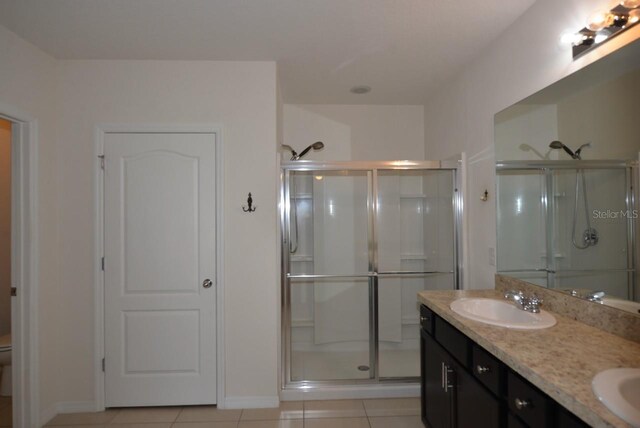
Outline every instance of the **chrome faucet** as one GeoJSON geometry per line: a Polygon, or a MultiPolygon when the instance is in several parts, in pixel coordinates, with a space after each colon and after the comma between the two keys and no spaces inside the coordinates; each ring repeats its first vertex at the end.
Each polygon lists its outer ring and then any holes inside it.
{"type": "Polygon", "coordinates": [[[594,291],[584,296],[588,301],[599,303],[603,303],[603,299],[605,296],[605,292],[601,291],[594,291]]]}
{"type": "Polygon", "coordinates": [[[510,290],[504,294],[505,299],[511,300],[517,307],[525,311],[533,313],[540,313],[540,306],[543,302],[543,300],[539,298],[534,294],[527,296],[521,291],[514,290],[510,290]]]}

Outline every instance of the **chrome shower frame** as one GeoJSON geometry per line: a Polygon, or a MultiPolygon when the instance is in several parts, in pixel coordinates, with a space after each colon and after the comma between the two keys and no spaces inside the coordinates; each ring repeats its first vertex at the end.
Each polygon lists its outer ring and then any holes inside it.
{"type": "MultiPolygon", "coordinates": [[[[529,161],[496,161],[496,173],[501,171],[538,170],[544,178],[545,184],[541,195],[546,225],[546,254],[553,254],[553,229],[548,225],[553,224],[552,216],[555,209],[554,205],[552,176],[554,170],[575,170],[612,169],[625,169],[626,191],[625,203],[627,212],[632,213],[638,209],[636,203],[640,186],[640,179],[639,162],[635,160],[576,160],[559,161],[551,160],[529,161]]],[[[546,268],[531,270],[497,270],[498,274],[533,273],[537,272],[546,275],[547,288],[554,289],[556,275],[564,273],[578,273],[627,272],[627,278],[628,295],[631,300],[636,300],[640,295],[638,288],[638,282],[637,226],[633,216],[627,215],[627,269],[559,270],[555,269],[555,263],[547,260],[546,268]]],[[[498,179],[496,180],[496,194],[499,199],[498,179]]]]}
{"type": "Polygon", "coordinates": [[[412,276],[423,276],[446,273],[453,274],[454,288],[460,290],[463,279],[462,261],[463,187],[462,161],[460,157],[450,161],[337,161],[333,162],[317,161],[294,161],[282,162],[281,167],[279,205],[279,217],[281,260],[281,363],[280,389],[284,392],[320,390],[327,387],[364,387],[385,385],[390,387],[399,386],[418,385],[420,377],[381,378],[379,370],[378,317],[378,278],[392,277],[401,275],[412,276]],[[367,196],[369,273],[365,274],[351,275],[291,275],[289,247],[291,232],[290,218],[291,212],[290,176],[293,171],[366,171],[369,183],[367,196]],[[292,343],[291,338],[291,280],[297,278],[319,279],[324,278],[367,278],[369,290],[369,321],[370,377],[366,379],[322,380],[312,380],[292,381],[291,366],[292,343]],[[375,226],[378,208],[378,172],[391,170],[452,170],[453,187],[452,202],[453,212],[453,252],[454,262],[453,271],[445,272],[395,272],[378,272],[377,259],[378,244],[375,226]]]}

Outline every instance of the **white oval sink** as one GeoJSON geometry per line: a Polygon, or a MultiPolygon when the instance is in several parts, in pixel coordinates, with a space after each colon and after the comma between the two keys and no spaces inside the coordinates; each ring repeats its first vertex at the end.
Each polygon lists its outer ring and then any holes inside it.
{"type": "Polygon", "coordinates": [[[604,405],[616,415],[636,428],[640,428],[640,368],[616,368],[602,371],[593,378],[592,385],[593,392],[604,405]]]}
{"type": "Polygon", "coordinates": [[[541,310],[539,314],[528,312],[516,307],[513,303],[506,301],[487,298],[461,298],[454,301],[450,304],[450,308],[459,315],[470,319],[488,324],[515,329],[542,329],[551,327],[556,324],[556,320],[554,316],[547,311],[541,310]]]}

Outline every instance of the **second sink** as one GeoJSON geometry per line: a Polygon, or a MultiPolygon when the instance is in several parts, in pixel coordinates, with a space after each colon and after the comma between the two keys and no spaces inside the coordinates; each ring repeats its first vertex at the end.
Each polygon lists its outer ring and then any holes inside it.
{"type": "Polygon", "coordinates": [[[508,301],[486,298],[461,298],[451,302],[450,307],[453,311],[462,316],[473,320],[493,325],[514,329],[521,329],[525,330],[549,328],[556,324],[556,320],[554,316],[547,311],[541,310],[540,313],[533,313],[522,310],[518,308],[508,301]]]}

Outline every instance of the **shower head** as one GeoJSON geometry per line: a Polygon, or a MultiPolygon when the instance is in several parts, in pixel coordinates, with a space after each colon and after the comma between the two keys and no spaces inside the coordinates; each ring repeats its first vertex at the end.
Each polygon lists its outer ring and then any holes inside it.
{"type": "Polygon", "coordinates": [[[324,148],[324,143],[319,141],[312,144],[306,148],[299,154],[295,160],[298,160],[305,156],[309,151],[313,149],[315,151],[320,150],[324,148]]]}
{"type": "Polygon", "coordinates": [[[564,144],[562,142],[555,140],[550,143],[549,147],[553,149],[562,149],[574,159],[579,159],[579,154],[577,155],[570,149],[564,144]]]}
{"type": "Polygon", "coordinates": [[[297,158],[297,152],[290,146],[285,144],[281,144],[281,146],[282,148],[287,150],[287,151],[291,152],[292,156],[291,159],[293,160],[296,156],[297,158]]]}
{"type": "Polygon", "coordinates": [[[581,159],[581,152],[583,148],[589,148],[591,147],[591,143],[588,143],[581,145],[575,152],[577,159],[581,159]]]}

